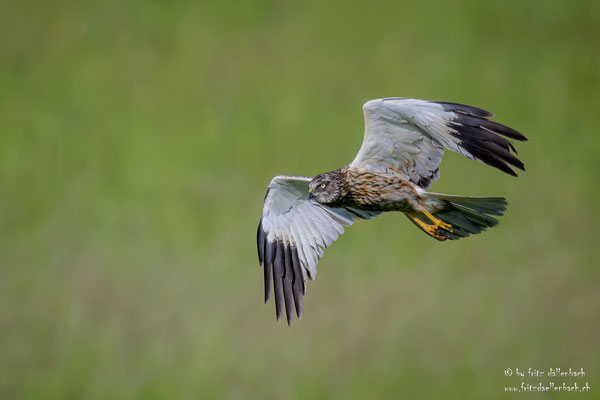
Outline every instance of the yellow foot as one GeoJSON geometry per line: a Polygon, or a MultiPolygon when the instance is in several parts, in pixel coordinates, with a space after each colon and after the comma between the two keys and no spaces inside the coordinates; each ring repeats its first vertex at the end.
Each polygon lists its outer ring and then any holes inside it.
{"type": "MultiPolygon", "coordinates": [[[[418,218],[411,216],[411,217],[425,232],[434,237],[440,240],[444,240],[448,239],[448,235],[439,227],[435,225],[426,224],[418,218]]],[[[451,230],[444,228],[447,231],[452,232],[451,230]]]]}
{"type": "Polygon", "coordinates": [[[423,207],[420,211],[427,216],[434,224],[434,226],[448,231],[453,233],[452,227],[451,225],[444,222],[439,219],[436,218],[423,207]]]}

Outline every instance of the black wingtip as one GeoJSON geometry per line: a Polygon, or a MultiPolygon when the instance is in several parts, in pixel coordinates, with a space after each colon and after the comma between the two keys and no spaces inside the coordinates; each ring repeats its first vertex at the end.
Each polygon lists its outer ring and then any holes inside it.
{"type": "Polygon", "coordinates": [[[302,317],[303,312],[302,293],[300,288],[296,286],[293,287],[294,293],[294,297],[296,309],[296,314],[298,318],[299,319],[303,318],[302,317]]]}
{"type": "Polygon", "coordinates": [[[284,247],[284,260],[285,270],[283,279],[284,297],[284,302],[285,306],[288,325],[291,325],[293,319],[295,306],[294,301],[293,287],[292,286],[294,278],[293,259],[291,246],[287,243],[284,247]]]}
{"type": "Polygon", "coordinates": [[[518,176],[511,166],[519,169],[524,170],[525,166],[523,162],[516,156],[516,148],[507,137],[517,140],[522,140],[527,138],[515,130],[506,126],[475,115],[461,114],[459,112],[453,120],[447,122],[446,125],[453,130],[450,134],[460,140],[458,145],[465,150],[474,158],[488,165],[498,169],[514,177],[518,176]]]}
{"type": "Polygon", "coordinates": [[[272,286],[275,300],[275,310],[277,321],[281,321],[285,309],[286,318],[288,325],[292,325],[295,313],[299,319],[302,317],[303,309],[302,299],[305,292],[305,284],[303,276],[302,266],[299,259],[298,250],[295,245],[284,245],[282,241],[278,240],[271,242],[265,238],[264,243],[263,261],[264,263],[264,300],[266,305],[270,300],[272,286]]]}
{"type": "Polygon", "coordinates": [[[492,131],[518,141],[526,141],[530,140],[526,136],[512,128],[497,122],[488,120],[494,116],[494,114],[486,110],[476,107],[458,103],[436,101],[435,103],[442,105],[445,111],[454,112],[459,116],[458,121],[464,123],[464,120],[476,120],[478,124],[473,126],[481,125],[485,128],[491,128],[492,131]]]}
{"type": "Polygon", "coordinates": [[[277,320],[280,321],[282,315],[284,304],[284,296],[283,279],[285,271],[284,260],[284,253],[283,244],[279,241],[274,242],[276,247],[275,258],[273,262],[273,274],[274,294],[275,298],[276,312],[277,320]]]}
{"type": "Polygon", "coordinates": [[[487,129],[493,132],[510,138],[519,141],[528,141],[528,138],[526,136],[514,129],[502,124],[495,121],[490,121],[486,119],[481,119],[479,122],[483,128],[487,129]]]}
{"type": "Polygon", "coordinates": [[[276,252],[277,246],[276,242],[271,242],[265,239],[264,252],[264,287],[265,305],[269,302],[271,291],[271,287],[273,280],[274,271],[274,267],[273,263],[275,259],[276,252]]]}
{"type": "Polygon", "coordinates": [[[470,115],[485,118],[493,118],[494,114],[486,110],[480,108],[459,103],[440,101],[432,101],[435,103],[442,105],[445,111],[450,111],[467,115],[470,115]]]}
{"type": "Polygon", "coordinates": [[[296,310],[296,314],[299,320],[302,315],[303,306],[302,302],[305,289],[303,277],[302,272],[302,267],[299,260],[298,254],[298,250],[294,245],[290,249],[293,270],[294,272],[294,278],[292,284],[294,301],[296,310]]]}
{"type": "Polygon", "coordinates": [[[292,324],[294,313],[294,308],[295,310],[294,304],[291,281],[285,278],[283,279],[284,291],[284,301],[287,321],[288,325],[292,324]]]}
{"type": "Polygon", "coordinates": [[[265,233],[262,227],[262,216],[257,230],[257,249],[259,261],[260,266],[264,266],[264,262],[265,242],[265,233]]]}
{"type": "Polygon", "coordinates": [[[268,263],[268,264],[264,266],[264,301],[267,305],[270,299],[271,288],[273,276],[273,268],[271,263],[268,263]]]}

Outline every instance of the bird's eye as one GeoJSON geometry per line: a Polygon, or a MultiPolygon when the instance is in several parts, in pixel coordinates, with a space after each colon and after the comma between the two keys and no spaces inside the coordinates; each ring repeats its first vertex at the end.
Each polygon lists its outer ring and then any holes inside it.
{"type": "Polygon", "coordinates": [[[326,186],[325,182],[324,184],[323,182],[320,186],[321,189],[324,189],[326,186]]]}

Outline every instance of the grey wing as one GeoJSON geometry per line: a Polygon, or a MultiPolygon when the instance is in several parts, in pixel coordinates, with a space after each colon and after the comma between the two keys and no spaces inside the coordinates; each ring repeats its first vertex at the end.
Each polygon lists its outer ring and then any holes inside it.
{"type": "Polygon", "coordinates": [[[281,175],[272,179],[266,192],[263,210],[257,233],[257,242],[259,261],[264,268],[265,304],[269,301],[272,283],[274,291],[277,320],[281,318],[284,304],[289,325],[293,321],[294,308],[299,319],[302,314],[302,297],[305,293],[307,278],[314,279],[317,271],[316,266],[325,249],[343,233],[345,227],[351,225],[356,217],[367,219],[380,213],[351,209],[326,207],[308,199],[308,185],[312,178],[281,175]]]}
{"type": "Polygon", "coordinates": [[[513,176],[517,176],[511,166],[524,170],[524,165],[511,151],[516,154],[514,146],[506,137],[521,141],[528,140],[525,136],[511,128],[489,120],[494,115],[479,108],[456,103],[441,102],[404,98],[385,98],[368,101],[363,107],[365,122],[365,132],[362,146],[350,166],[385,173],[396,173],[424,188],[428,187],[439,178],[439,167],[445,148],[498,169],[513,176]]]}

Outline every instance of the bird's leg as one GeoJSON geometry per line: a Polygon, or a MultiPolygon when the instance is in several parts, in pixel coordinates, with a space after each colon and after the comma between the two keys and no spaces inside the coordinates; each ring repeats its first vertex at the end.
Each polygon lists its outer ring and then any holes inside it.
{"type": "Polygon", "coordinates": [[[444,232],[434,225],[428,224],[425,223],[418,218],[413,215],[409,215],[409,219],[410,218],[422,228],[425,232],[434,237],[438,239],[443,241],[447,239],[449,238],[444,234],[444,232]]]}
{"type": "Polygon", "coordinates": [[[435,218],[432,214],[428,212],[424,206],[419,205],[418,209],[430,219],[436,227],[444,229],[450,232],[453,232],[452,228],[451,230],[451,225],[444,222],[439,219],[435,218]]]}

